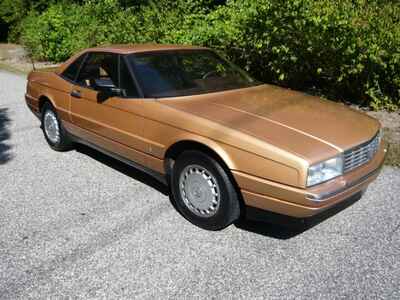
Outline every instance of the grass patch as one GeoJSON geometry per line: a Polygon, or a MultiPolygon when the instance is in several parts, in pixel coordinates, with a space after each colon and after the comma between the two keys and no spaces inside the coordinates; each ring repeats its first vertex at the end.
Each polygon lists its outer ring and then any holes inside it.
{"type": "Polygon", "coordinates": [[[9,64],[2,62],[0,62],[0,70],[5,70],[14,73],[22,75],[27,75],[29,72],[15,67],[9,64]]]}
{"type": "Polygon", "coordinates": [[[389,145],[389,149],[386,157],[385,164],[386,165],[397,167],[400,167],[400,142],[393,136],[395,136],[394,131],[393,129],[385,128],[384,129],[384,141],[389,145]]]}
{"type": "Polygon", "coordinates": [[[392,143],[390,143],[389,150],[386,157],[385,164],[386,165],[397,167],[399,167],[400,169],[400,144],[392,143]]]}

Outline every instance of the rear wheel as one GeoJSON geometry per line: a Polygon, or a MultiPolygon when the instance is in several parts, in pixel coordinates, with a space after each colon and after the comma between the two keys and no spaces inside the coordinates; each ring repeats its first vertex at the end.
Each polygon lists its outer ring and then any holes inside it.
{"type": "Polygon", "coordinates": [[[61,123],[53,106],[47,101],[42,108],[42,116],[41,120],[42,124],[42,128],[45,138],[47,142],[51,148],[57,151],[66,151],[72,149],[73,144],[67,133],[63,127],[61,123]]]}
{"type": "Polygon", "coordinates": [[[204,229],[211,230],[219,230],[228,226],[237,220],[240,215],[240,207],[237,192],[227,173],[221,165],[213,158],[199,151],[185,151],[177,159],[174,165],[171,181],[171,188],[176,206],[183,216],[192,223],[204,229]]]}

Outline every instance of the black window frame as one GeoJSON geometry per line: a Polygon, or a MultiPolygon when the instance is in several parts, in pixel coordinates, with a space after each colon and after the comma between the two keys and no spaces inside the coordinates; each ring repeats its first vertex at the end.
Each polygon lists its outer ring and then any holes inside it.
{"type": "Polygon", "coordinates": [[[74,84],[79,86],[85,88],[95,91],[98,91],[91,87],[78,83],[77,79],[78,79],[81,72],[84,66],[86,66],[86,64],[90,56],[90,55],[97,54],[107,54],[116,55],[117,57],[117,63],[118,81],[118,86],[119,84],[119,57],[118,57],[120,54],[114,52],[100,51],[90,51],[92,52],[87,52],[86,55],[85,59],[80,68],[78,74],[75,79],[74,82],[74,84]]]}
{"type": "Polygon", "coordinates": [[[81,71],[82,67],[86,62],[88,56],[88,52],[87,52],[85,53],[84,53],[78,57],[72,62],[68,65],[60,75],[60,77],[69,82],[74,84],[78,84],[77,83],[76,81],[81,71]],[[80,65],[79,65],[77,73],[75,74],[75,78],[72,80],[64,75],[64,74],[71,66],[73,64],[82,57],[83,57],[83,59],[80,65]]]}
{"type": "Polygon", "coordinates": [[[134,84],[136,91],[137,89],[138,96],[137,98],[127,97],[122,96],[119,98],[130,99],[145,99],[143,92],[139,84],[130,64],[127,59],[127,54],[121,54],[113,52],[103,51],[90,51],[83,54],[74,60],[60,75],[63,79],[73,84],[78,86],[96,91],[96,90],[92,88],[78,83],[77,80],[78,79],[83,67],[86,65],[88,59],[91,54],[110,54],[118,56],[117,60],[118,78],[118,86],[120,86],[121,74],[120,69],[121,63],[125,63],[125,65],[128,70],[132,84],[134,84]],[[81,63],[75,76],[74,81],[64,76],[64,72],[69,68],[71,64],[75,63],[75,62],[82,57],[83,57],[82,63],[81,63]]]}
{"type": "MultiPolygon", "coordinates": [[[[131,65],[128,61],[127,54],[120,54],[120,60],[122,59],[125,64],[125,65],[128,70],[129,75],[132,82],[134,84],[139,97],[137,98],[123,97],[126,99],[146,99],[144,96],[142,88],[139,84],[139,83],[136,77],[135,72],[134,73],[131,65]]],[[[121,76],[121,64],[120,66],[121,61],[119,61],[118,66],[118,76],[121,76]]]]}
{"type": "Polygon", "coordinates": [[[118,77],[119,85],[120,87],[121,73],[121,63],[124,63],[126,68],[127,68],[129,76],[131,81],[134,85],[137,92],[138,96],[137,98],[134,98],[126,96],[127,97],[122,96],[122,98],[127,99],[144,99],[144,95],[142,90],[132,69],[130,64],[128,63],[127,56],[126,54],[119,54],[118,65],[118,77]]]}

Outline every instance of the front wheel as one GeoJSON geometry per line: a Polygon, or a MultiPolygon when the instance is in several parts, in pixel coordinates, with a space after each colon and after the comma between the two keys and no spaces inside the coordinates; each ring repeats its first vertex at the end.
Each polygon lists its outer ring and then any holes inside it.
{"type": "Polygon", "coordinates": [[[192,223],[204,229],[211,230],[219,230],[228,226],[237,220],[240,215],[240,208],[238,196],[235,188],[224,168],[213,158],[199,151],[186,151],[178,157],[174,166],[171,181],[171,189],[177,208],[184,217],[192,223]]]}
{"type": "Polygon", "coordinates": [[[41,117],[42,127],[41,125],[46,140],[49,145],[53,150],[60,151],[65,151],[70,150],[73,146],[73,144],[67,133],[63,127],[61,123],[53,106],[48,102],[44,104],[42,111],[42,119],[41,117]]]}

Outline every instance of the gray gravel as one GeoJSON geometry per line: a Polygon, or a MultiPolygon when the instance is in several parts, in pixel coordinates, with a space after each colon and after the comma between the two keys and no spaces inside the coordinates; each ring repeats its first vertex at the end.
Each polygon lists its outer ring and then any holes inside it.
{"type": "Polygon", "coordinates": [[[281,228],[264,223],[253,223],[253,231],[232,226],[220,232],[208,232],[197,228],[185,221],[171,206],[164,187],[149,177],[84,147],[67,153],[53,152],[46,144],[39,127],[39,123],[26,107],[23,99],[26,81],[23,77],[0,71],[0,299],[89,298],[236,298],[265,298],[272,299],[293,298],[316,299],[350,298],[361,299],[369,298],[400,299],[400,170],[386,167],[377,181],[372,185],[362,199],[333,217],[302,233],[286,235],[281,228]]]}

